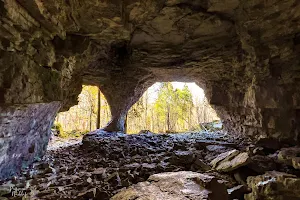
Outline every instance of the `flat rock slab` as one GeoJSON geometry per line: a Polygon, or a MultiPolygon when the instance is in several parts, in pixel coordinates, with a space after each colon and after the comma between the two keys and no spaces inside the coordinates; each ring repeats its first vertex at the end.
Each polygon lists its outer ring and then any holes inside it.
{"type": "Polygon", "coordinates": [[[179,172],[168,172],[154,175],[150,176],[148,180],[137,184],[132,186],[127,189],[122,191],[110,199],[113,200],[131,200],[133,199],[146,200],[207,200],[205,199],[214,200],[228,200],[228,195],[225,184],[219,182],[215,177],[207,175],[194,172],[186,171],[181,171],[179,172]]]}
{"type": "Polygon", "coordinates": [[[231,160],[226,161],[222,161],[216,168],[217,171],[224,172],[229,172],[234,170],[242,166],[243,166],[247,165],[250,161],[250,160],[249,156],[247,152],[242,152],[244,153],[241,153],[236,156],[231,160]]]}
{"type": "Polygon", "coordinates": [[[212,160],[210,164],[211,164],[213,168],[217,168],[216,167],[221,161],[225,161],[230,159],[237,155],[238,155],[239,151],[234,149],[234,150],[229,151],[222,153],[213,160],[212,160]]]}
{"type": "Polygon", "coordinates": [[[233,150],[221,154],[211,162],[212,167],[218,171],[223,172],[229,172],[234,170],[242,166],[246,165],[250,162],[250,158],[247,152],[238,153],[240,152],[237,150],[233,150]]]}

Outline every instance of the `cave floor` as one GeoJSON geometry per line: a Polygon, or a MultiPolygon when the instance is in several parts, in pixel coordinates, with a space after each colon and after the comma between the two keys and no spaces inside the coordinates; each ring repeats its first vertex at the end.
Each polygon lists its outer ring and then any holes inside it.
{"type": "Polygon", "coordinates": [[[3,196],[9,199],[21,199],[21,195],[12,194],[16,188],[22,194],[26,194],[29,199],[96,199],[105,200],[110,198],[122,189],[137,183],[147,180],[150,175],[165,172],[191,171],[209,174],[221,179],[225,181],[227,189],[239,184],[234,178],[233,174],[225,173],[219,173],[211,169],[210,162],[222,153],[235,149],[242,151],[249,145],[249,142],[231,137],[221,132],[211,133],[162,134],[154,134],[150,133],[133,135],[128,135],[120,133],[107,133],[99,130],[89,134],[83,138],[83,142],[73,141],[65,146],[58,148],[49,148],[47,153],[41,161],[35,163],[19,175],[11,180],[4,182],[2,186],[9,186],[12,190],[3,196]]]}

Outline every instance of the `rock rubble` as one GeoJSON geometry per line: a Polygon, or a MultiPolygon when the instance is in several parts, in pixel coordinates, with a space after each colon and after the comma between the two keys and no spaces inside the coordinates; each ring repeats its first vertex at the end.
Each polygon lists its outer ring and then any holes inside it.
{"type": "Polygon", "coordinates": [[[242,199],[250,200],[265,199],[273,195],[276,200],[288,198],[296,199],[300,196],[297,188],[300,181],[300,173],[290,165],[281,162],[277,154],[261,155],[261,151],[252,151],[258,147],[249,143],[247,148],[244,143],[237,141],[225,134],[218,133],[214,134],[200,133],[176,134],[148,134],[128,135],[121,133],[110,133],[103,131],[96,131],[85,136],[81,143],[49,150],[46,156],[40,161],[35,163],[19,175],[2,182],[0,193],[3,199],[19,199],[20,197],[13,197],[13,189],[19,189],[32,199],[77,199],[82,200],[87,199],[112,200],[147,199],[186,199],[194,200],[209,199],[213,200],[242,199]]]}

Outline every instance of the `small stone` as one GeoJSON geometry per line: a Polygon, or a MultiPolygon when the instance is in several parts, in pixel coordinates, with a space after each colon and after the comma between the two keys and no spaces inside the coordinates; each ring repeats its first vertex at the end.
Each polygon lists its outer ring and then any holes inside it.
{"type": "Polygon", "coordinates": [[[94,169],[94,171],[92,173],[92,174],[97,175],[102,175],[106,173],[106,169],[104,168],[98,168],[94,169]]]}
{"type": "Polygon", "coordinates": [[[49,166],[49,167],[44,170],[45,175],[47,173],[54,173],[55,171],[55,169],[49,166]]]}
{"type": "Polygon", "coordinates": [[[224,152],[225,149],[226,151],[227,147],[219,145],[209,145],[207,146],[206,147],[206,148],[208,151],[221,153],[224,152]]]}
{"type": "Polygon", "coordinates": [[[131,169],[135,169],[141,167],[141,164],[137,163],[130,163],[132,164],[128,164],[124,165],[124,168],[131,169]]]}
{"type": "Polygon", "coordinates": [[[16,176],[13,176],[11,179],[11,180],[13,184],[17,184],[18,182],[18,180],[16,176]]]}
{"type": "Polygon", "coordinates": [[[262,147],[257,147],[255,148],[254,148],[252,152],[254,155],[259,154],[260,155],[264,155],[264,148],[262,147]]]}
{"type": "Polygon", "coordinates": [[[151,164],[147,163],[143,163],[142,166],[143,169],[147,169],[152,170],[156,168],[157,166],[157,164],[153,163],[151,164]]]}
{"type": "Polygon", "coordinates": [[[87,177],[87,182],[90,183],[92,183],[92,179],[89,177],[88,179],[87,177]]]}
{"type": "Polygon", "coordinates": [[[227,190],[227,191],[229,195],[230,199],[241,199],[243,198],[245,194],[247,194],[251,192],[251,188],[246,187],[248,186],[243,185],[239,185],[232,188],[228,189],[227,190]]]}
{"type": "Polygon", "coordinates": [[[78,194],[77,197],[82,197],[86,199],[92,199],[96,196],[97,190],[96,188],[91,188],[93,189],[90,189],[81,193],[78,194]]]}

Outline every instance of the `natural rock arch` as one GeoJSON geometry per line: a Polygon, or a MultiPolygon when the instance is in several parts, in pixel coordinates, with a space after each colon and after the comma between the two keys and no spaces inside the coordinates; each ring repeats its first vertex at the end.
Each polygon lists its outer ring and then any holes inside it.
{"type": "Polygon", "coordinates": [[[101,1],[96,0],[86,1],[61,1],[5,0],[0,2],[0,107],[1,114],[0,123],[1,142],[0,169],[1,178],[7,176],[30,163],[37,157],[42,155],[46,146],[51,124],[60,106],[63,111],[76,103],[82,83],[100,86],[112,109],[113,120],[105,129],[111,131],[123,130],[124,115],[150,84],[159,81],[188,79],[199,83],[205,89],[208,99],[224,122],[225,128],[232,133],[254,138],[267,137],[298,143],[300,126],[300,99],[299,90],[300,74],[299,59],[300,30],[299,21],[300,3],[296,0],[250,1],[246,0],[204,1],[165,0],[101,1]]]}

